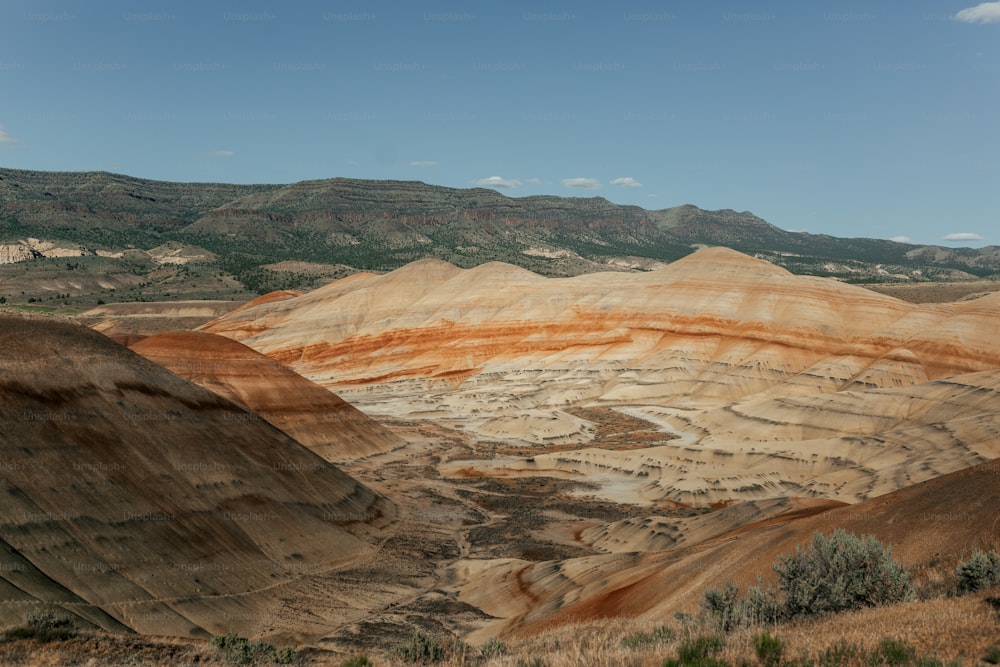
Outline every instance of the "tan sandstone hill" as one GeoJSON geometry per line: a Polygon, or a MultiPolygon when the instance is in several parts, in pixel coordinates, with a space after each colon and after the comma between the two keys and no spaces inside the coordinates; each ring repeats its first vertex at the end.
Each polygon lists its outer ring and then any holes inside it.
{"type": "MultiPolygon", "coordinates": [[[[244,408],[172,374],[94,331],[49,319],[30,320],[0,318],[0,411],[3,421],[0,442],[0,624],[21,624],[29,614],[52,608],[107,629],[129,628],[152,634],[197,635],[226,633],[308,635],[311,626],[286,604],[296,590],[301,597],[324,575],[368,561],[383,526],[396,514],[393,505],[244,408]]],[[[301,604],[321,626],[330,603],[307,602],[301,604]]]]}
{"type": "Polygon", "coordinates": [[[401,439],[328,390],[305,379],[286,367],[236,341],[211,333],[182,331],[154,335],[132,344],[131,349],[177,374],[247,408],[329,461],[360,457],[388,450],[401,444],[401,439]]]}

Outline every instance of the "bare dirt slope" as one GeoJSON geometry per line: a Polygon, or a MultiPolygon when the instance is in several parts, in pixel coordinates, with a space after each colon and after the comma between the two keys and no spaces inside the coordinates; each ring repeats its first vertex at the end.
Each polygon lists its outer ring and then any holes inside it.
{"type": "Polygon", "coordinates": [[[310,628],[292,615],[280,615],[284,593],[369,558],[395,512],[392,504],[245,409],[175,375],[91,330],[56,321],[4,318],[0,320],[0,408],[5,426],[0,434],[0,563],[0,623],[17,624],[34,611],[55,607],[102,627],[160,634],[191,635],[229,631],[308,634],[310,628]]]}

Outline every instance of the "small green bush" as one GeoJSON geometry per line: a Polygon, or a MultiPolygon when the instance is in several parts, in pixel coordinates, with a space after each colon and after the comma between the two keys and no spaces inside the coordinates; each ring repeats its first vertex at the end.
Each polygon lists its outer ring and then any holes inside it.
{"type": "Polygon", "coordinates": [[[977,550],[968,561],[961,562],[956,571],[959,578],[958,592],[962,594],[976,591],[1000,584],[1000,555],[994,549],[987,552],[977,550]]]}
{"type": "Polygon", "coordinates": [[[277,649],[271,644],[263,641],[255,642],[231,632],[223,636],[212,637],[211,644],[222,651],[228,663],[234,665],[287,664],[293,664],[298,657],[296,652],[290,648],[277,649]]]}
{"type": "Polygon", "coordinates": [[[486,641],[480,648],[480,652],[482,656],[487,658],[505,655],[508,653],[508,648],[505,643],[494,637],[486,641]]]}
{"type": "Polygon", "coordinates": [[[993,646],[988,649],[985,656],[982,659],[982,661],[991,664],[1000,664],[1000,646],[993,646]]]}
{"type": "Polygon", "coordinates": [[[364,655],[360,655],[350,658],[342,663],[342,667],[374,667],[373,663],[364,655]]]}
{"type": "Polygon", "coordinates": [[[881,663],[892,667],[913,664],[916,660],[916,650],[905,642],[903,641],[890,638],[883,638],[880,643],[877,652],[877,656],[881,659],[881,663]]]}
{"type": "Polygon", "coordinates": [[[764,667],[778,667],[781,663],[782,656],[784,651],[784,643],[778,638],[765,633],[761,633],[752,638],[754,649],[759,662],[764,667]]]}
{"type": "Polygon", "coordinates": [[[900,564],[892,559],[891,548],[885,548],[874,536],[859,537],[839,529],[828,537],[816,532],[809,549],[797,548],[795,553],[780,558],[773,568],[778,575],[785,615],[790,618],[876,606],[913,599],[914,594],[908,575],[900,564]]]}
{"type": "Polygon", "coordinates": [[[415,663],[422,663],[439,662],[445,660],[445,649],[435,640],[421,633],[413,634],[407,643],[396,648],[393,652],[396,656],[405,661],[415,663]]]}
{"type": "Polygon", "coordinates": [[[674,659],[669,659],[664,662],[664,667],[724,667],[725,663],[715,657],[724,647],[724,640],[720,637],[713,635],[708,635],[686,640],[678,646],[678,657],[674,659]]]}
{"type": "Polygon", "coordinates": [[[77,633],[71,618],[63,616],[57,616],[51,612],[46,613],[29,615],[25,626],[10,630],[5,634],[5,638],[12,639],[33,639],[40,642],[62,641],[70,638],[77,633]]]}

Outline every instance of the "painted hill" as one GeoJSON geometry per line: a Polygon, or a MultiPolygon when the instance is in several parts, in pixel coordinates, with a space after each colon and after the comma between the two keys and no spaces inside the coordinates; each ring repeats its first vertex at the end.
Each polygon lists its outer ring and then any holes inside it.
{"type": "Polygon", "coordinates": [[[341,394],[370,413],[451,420],[477,437],[525,448],[526,454],[484,462],[450,461],[440,467],[449,476],[467,475],[470,469],[509,476],[596,477],[610,499],[702,506],[789,496],[811,496],[854,502],[999,456],[997,444],[1000,349],[994,334],[1000,323],[1000,301],[996,295],[954,304],[916,305],[827,279],[804,277],[727,249],[706,249],[659,270],[643,274],[597,274],[550,280],[506,264],[489,264],[466,270],[428,259],[383,276],[357,276],[294,298],[244,309],[205,325],[206,330],[237,339],[341,394]],[[671,443],[631,450],[589,447],[598,427],[573,411],[598,405],[655,425],[671,443]]]}
{"type": "Polygon", "coordinates": [[[132,350],[185,378],[246,408],[278,428],[329,462],[358,457],[389,450],[401,444],[401,439],[328,390],[309,381],[282,365],[242,344],[222,336],[201,332],[171,332],[147,337],[130,345],[132,350]]]}
{"type": "MultiPolygon", "coordinates": [[[[810,540],[816,530],[827,535],[838,527],[859,535],[871,534],[892,547],[894,556],[916,573],[943,561],[950,568],[977,549],[994,546],[1000,520],[1000,489],[996,482],[1000,462],[993,460],[854,505],[816,512],[819,508],[779,512],[775,516],[756,521],[751,517],[760,508],[732,507],[721,513],[735,519],[746,511],[740,527],[697,540],[676,549],[651,553],[623,552],[585,558],[531,564],[517,561],[461,562],[453,574],[462,599],[499,619],[473,636],[492,637],[501,632],[528,635],[566,625],[613,617],[644,618],[652,625],[680,611],[696,612],[703,591],[732,580],[743,588],[754,583],[758,575],[773,583],[772,562],[810,540]]],[[[627,531],[620,525],[607,530],[624,537],[627,531]]]]}
{"type": "Polygon", "coordinates": [[[233,632],[301,635],[309,629],[290,612],[281,612],[283,600],[326,572],[350,567],[369,556],[383,526],[396,514],[393,505],[247,410],[175,375],[91,330],[49,319],[0,318],[0,405],[4,426],[0,436],[2,479],[0,534],[0,624],[20,624],[32,612],[52,608],[107,629],[129,628],[151,634],[200,635],[233,632]]]}

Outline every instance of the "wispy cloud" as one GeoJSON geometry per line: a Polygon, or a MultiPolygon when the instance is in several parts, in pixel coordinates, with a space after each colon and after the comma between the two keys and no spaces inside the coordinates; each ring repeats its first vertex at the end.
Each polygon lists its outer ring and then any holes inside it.
{"type": "Polygon", "coordinates": [[[514,179],[506,179],[500,176],[491,176],[491,177],[480,179],[474,182],[476,185],[489,187],[502,188],[516,188],[522,185],[521,181],[514,179]]]}
{"type": "Polygon", "coordinates": [[[0,144],[13,145],[19,143],[17,139],[9,135],[6,131],[3,125],[0,125],[0,144]]]}
{"type": "Polygon", "coordinates": [[[642,183],[638,182],[634,178],[630,177],[622,177],[620,178],[616,178],[611,181],[611,184],[616,186],[632,188],[643,187],[642,183]]]}
{"type": "Polygon", "coordinates": [[[912,243],[912,238],[904,235],[894,236],[888,240],[900,243],[905,243],[909,244],[912,243]]]}
{"type": "Polygon", "coordinates": [[[597,189],[601,187],[601,183],[597,179],[589,178],[567,178],[560,181],[564,186],[569,188],[590,189],[597,189]]]}
{"type": "Polygon", "coordinates": [[[421,168],[438,166],[440,163],[437,161],[413,161],[409,163],[411,167],[416,167],[421,168]]]}
{"type": "Polygon", "coordinates": [[[207,155],[217,157],[231,157],[235,155],[235,152],[230,150],[214,150],[208,152],[207,155]]]}
{"type": "Polygon", "coordinates": [[[1000,22],[1000,1],[981,3],[975,6],[961,10],[954,16],[955,20],[968,23],[991,23],[1000,22]]]}
{"type": "Polygon", "coordinates": [[[540,184],[544,184],[544,182],[539,178],[528,178],[525,182],[529,184],[539,185],[540,184]]]}
{"type": "Polygon", "coordinates": [[[960,233],[951,233],[944,236],[942,240],[949,241],[983,241],[986,239],[978,233],[962,232],[960,233]]]}

